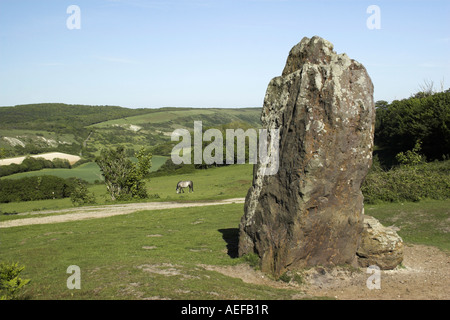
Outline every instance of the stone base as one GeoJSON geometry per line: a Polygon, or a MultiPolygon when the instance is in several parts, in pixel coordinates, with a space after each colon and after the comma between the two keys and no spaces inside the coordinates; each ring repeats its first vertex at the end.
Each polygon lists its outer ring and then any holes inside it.
{"type": "Polygon", "coordinates": [[[361,236],[361,243],[356,253],[358,258],[358,262],[361,267],[368,267],[372,265],[376,265],[383,270],[389,270],[393,269],[403,261],[403,241],[393,228],[385,227],[376,219],[370,216],[364,216],[364,229],[361,236]]]}

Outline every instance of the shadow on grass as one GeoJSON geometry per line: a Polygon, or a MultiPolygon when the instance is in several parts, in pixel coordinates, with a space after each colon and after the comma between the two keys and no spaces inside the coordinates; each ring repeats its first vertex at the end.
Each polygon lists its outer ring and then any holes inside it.
{"type": "Polygon", "coordinates": [[[218,231],[222,233],[222,237],[227,244],[227,254],[232,258],[238,258],[238,254],[239,234],[239,229],[237,228],[229,228],[227,229],[219,229],[218,231]]]}

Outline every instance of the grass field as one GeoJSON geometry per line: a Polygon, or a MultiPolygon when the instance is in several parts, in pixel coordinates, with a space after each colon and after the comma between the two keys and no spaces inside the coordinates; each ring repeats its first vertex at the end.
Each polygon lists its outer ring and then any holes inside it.
{"type": "MultiPolygon", "coordinates": [[[[197,171],[191,174],[156,177],[146,181],[147,190],[152,199],[143,201],[192,201],[215,200],[230,198],[245,197],[252,180],[252,165],[245,165],[236,165],[197,171]],[[186,188],[186,193],[176,194],[176,183],[181,180],[193,180],[194,184],[194,192],[190,194],[186,188]]],[[[24,212],[66,208],[73,207],[69,198],[64,199],[44,200],[14,203],[6,203],[0,204],[0,210],[3,212],[24,212]]],[[[96,200],[96,204],[107,204],[111,203],[110,198],[104,185],[93,185],[89,187],[89,191],[94,193],[96,200]]],[[[53,169],[47,169],[53,172],[58,172],[71,173],[71,170],[77,171],[80,176],[85,173],[95,180],[97,176],[92,175],[94,163],[88,163],[74,169],[68,169],[64,171],[53,169]]],[[[7,219],[21,218],[24,216],[10,216],[0,215],[0,221],[7,219]]]]}
{"type": "MultiPolygon", "coordinates": [[[[1,229],[0,261],[17,261],[26,267],[20,277],[31,279],[31,283],[23,290],[23,297],[31,299],[245,299],[292,299],[298,297],[299,289],[277,288],[248,283],[212,270],[206,266],[226,267],[246,263],[243,258],[235,258],[239,222],[243,214],[243,203],[217,206],[135,212],[127,215],[98,219],[53,224],[25,226],[1,229]],[[81,290],[69,290],[65,284],[69,275],[66,271],[69,265],[78,265],[81,271],[81,290]]],[[[450,251],[448,233],[450,229],[450,201],[425,200],[420,202],[365,205],[365,213],[374,216],[387,226],[393,225],[399,228],[399,234],[407,244],[423,244],[436,246],[446,252],[450,251]]],[[[252,171],[250,165],[236,165],[199,171],[191,175],[159,177],[148,182],[149,194],[159,194],[158,201],[196,201],[240,197],[244,197],[251,183],[252,171]],[[195,193],[175,194],[176,181],[191,178],[194,182],[195,193]]],[[[44,206],[48,208],[71,206],[70,201],[65,204],[60,200],[49,200],[41,202],[14,204],[22,211],[27,211],[34,206],[44,206]]],[[[102,195],[105,191],[102,185],[91,186],[99,203],[108,203],[102,195]]],[[[2,216],[1,220],[22,218],[18,216],[2,216]]]]}
{"type": "Polygon", "coordinates": [[[155,298],[190,299],[290,299],[295,291],[277,289],[244,283],[240,280],[231,278],[214,271],[209,271],[201,265],[233,265],[244,261],[240,259],[232,258],[228,255],[226,237],[235,234],[243,210],[243,205],[228,205],[217,207],[191,208],[180,210],[146,211],[138,212],[121,217],[116,217],[50,225],[13,228],[2,230],[2,241],[1,260],[10,260],[19,261],[27,267],[22,276],[33,280],[23,294],[33,299],[132,299],[155,298]],[[66,284],[68,276],[66,270],[69,265],[78,265],[81,270],[81,290],[68,290],[66,284]]]}
{"type": "MultiPolygon", "coordinates": [[[[89,127],[105,128],[117,125],[121,126],[126,125],[134,125],[151,124],[155,125],[163,123],[185,123],[186,119],[190,119],[190,117],[213,116],[217,118],[223,117],[223,118],[228,120],[219,123],[226,123],[233,120],[236,121],[244,115],[249,115],[253,120],[258,119],[261,112],[259,108],[236,109],[232,108],[228,109],[193,109],[163,110],[146,114],[111,120],[92,125],[89,127]]],[[[189,120],[189,126],[193,125],[192,121],[189,120]]],[[[173,130],[169,126],[167,129],[173,130]]]]}
{"type": "Polygon", "coordinates": [[[214,112],[210,110],[184,110],[182,111],[178,110],[176,111],[164,111],[135,116],[125,118],[106,121],[101,123],[92,125],[91,127],[96,127],[103,128],[115,125],[132,125],[147,124],[151,123],[153,124],[175,120],[180,117],[185,117],[190,115],[194,115],[196,116],[204,114],[213,114],[214,112]]]}
{"type": "Polygon", "coordinates": [[[394,226],[400,229],[398,233],[406,243],[430,245],[435,246],[445,251],[450,252],[450,200],[423,200],[419,202],[389,203],[383,203],[375,205],[365,205],[365,214],[376,217],[383,225],[390,226],[394,226]]]}
{"type": "MultiPolygon", "coordinates": [[[[90,163],[85,163],[77,167],[70,169],[43,169],[38,171],[34,171],[19,173],[7,176],[1,179],[17,179],[25,177],[45,175],[52,175],[57,176],[63,178],[67,178],[74,177],[82,179],[90,183],[94,183],[96,181],[104,181],[99,166],[94,162],[88,162],[90,163]]],[[[168,157],[155,155],[152,159],[152,166],[150,171],[156,171],[164,164],[168,157]]]]}

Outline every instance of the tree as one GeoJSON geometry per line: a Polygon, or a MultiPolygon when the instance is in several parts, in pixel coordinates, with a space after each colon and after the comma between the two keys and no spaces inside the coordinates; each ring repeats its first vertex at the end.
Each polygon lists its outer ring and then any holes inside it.
{"type": "Polygon", "coordinates": [[[123,146],[120,146],[115,149],[114,148],[102,150],[100,156],[96,158],[96,162],[99,166],[105,179],[106,186],[112,200],[126,200],[132,198],[146,198],[147,194],[145,188],[145,183],[143,180],[150,170],[151,166],[151,161],[152,155],[143,148],[136,154],[137,163],[133,163],[126,155],[125,150],[123,146]]]}
{"type": "Polygon", "coordinates": [[[86,183],[80,179],[77,178],[75,184],[74,189],[70,195],[71,200],[74,206],[80,206],[86,204],[94,204],[95,202],[95,196],[93,193],[89,193],[89,192],[86,186],[86,183]]]}
{"type": "Polygon", "coordinates": [[[415,97],[398,101],[396,100],[389,104],[379,103],[376,114],[375,144],[393,155],[413,149],[417,140],[422,141],[421,150],[422,154],[429,160],[442,159],[443,156],[449,154],[450,146],[450,92],[446,91],[423,96],[415,97]]]}
{"type": "Polygon", "coordinates": [[[132,197],[143,198],[147,198],[148,196],[147,191],[146,193],[144,178],[149,174],[152,163],[152,154],[144,148],[141,148],[135,155],[137,159],[137,163],[133,163],[133,167],[128,177],[127,182],[127,189],[132,197]]]}

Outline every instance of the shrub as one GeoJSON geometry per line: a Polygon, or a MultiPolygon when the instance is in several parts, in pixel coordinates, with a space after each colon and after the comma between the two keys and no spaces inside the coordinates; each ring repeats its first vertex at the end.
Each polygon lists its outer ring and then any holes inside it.
{"type": "Polygon", "coordinates": [[[450,199],[450,161],[435,162],[412,166],[403,166],[395,167],[388,171],[378,170],[370,171],[365,180],[362,186],[362,190],[366,203],[374,203],[382,201],[390,202],[411,201],[418,201],[426,198],[439,200],[450,199]]]}
{"type": "Polygon", "coordinates": [[[0,300],[8,300],[17,299],[19,290],[29,283],[31,279],[23,279],[19,278],[19,274],[26,268],[23,266],[19,266],[18,263],[12,263],[10,264],[2,262],[0,265],[0,300]]]}
{"type": "Polygon", "coordinates": [[[396,155],[396,159],[401,165],[412,166],[421,164],[425,163],[425,156],[424,156],[419,153],[421,149],[421,142],[422,141],[418,140],[415,145],[413,149],[405,152],[401,152],[396,155]]]}
{"type": "Polygon", "coordinates": [[[59,177],[43,175],[45,176],[27,177],[19,179],[4,179],[0,180],[0,203],[27,201],[50,199],[68,198],[73,190],[73,179],[64,179],[59,177]]]}
{"type": "Polygon", "coordinates": [[[76,179],[75,185],[72,192],[71,191],[70,197],[73,205],[76,206],[80,206],[86,204],[94,204],[95,202],[95,196],[93,193],[89,193],[85,182],[80,179],[76,179]]]}

